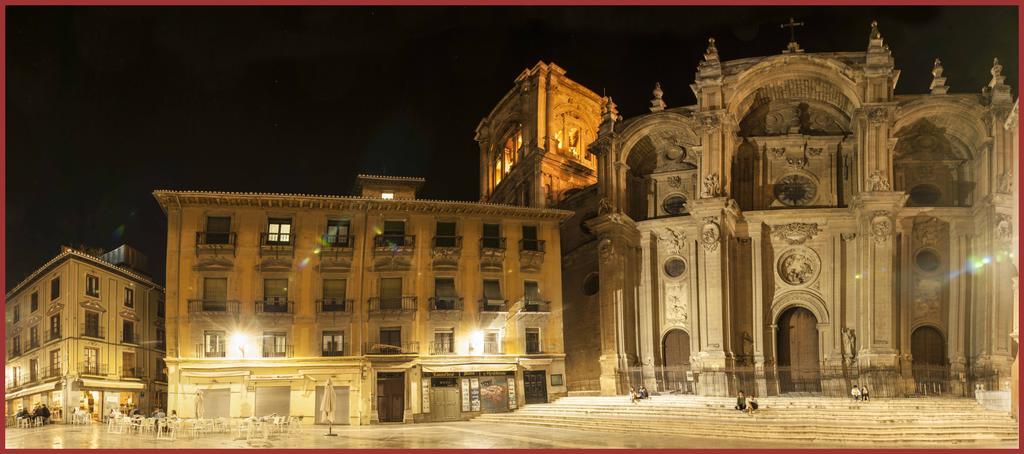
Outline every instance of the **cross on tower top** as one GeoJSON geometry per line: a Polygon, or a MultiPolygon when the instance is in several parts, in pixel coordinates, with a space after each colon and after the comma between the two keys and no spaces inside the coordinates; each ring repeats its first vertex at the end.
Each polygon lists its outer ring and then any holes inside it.
{"type": "Polygon", "coordinates": [[[786,52],[802,52],[797,43],[795,37],[795,27],[805,25],[804,22],[797,22],[791,17],[788,23],[781,24],[779,28],[790,28],[791,36],[790,41],[787,46],[786,52]]]}

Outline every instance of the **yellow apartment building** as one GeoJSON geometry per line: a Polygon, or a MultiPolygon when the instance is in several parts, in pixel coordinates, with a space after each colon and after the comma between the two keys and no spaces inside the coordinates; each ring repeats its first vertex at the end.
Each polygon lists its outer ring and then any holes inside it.
{"type": "Polygon", "coordinates": [[[423,179],[359,175],[359,196],[328,196],[157,190],[154,194],[168,218],[167,264],[169,408],[185,418],[203,410],[205,417],[302,416],[304,424],[321,423],[319,407],[326,380],[332,378],[339,404],[335,424],[464,420],[483,413],[502,412],[565,395],[559,224],[571,212],[470,202],[415,199],[423,179]]]}
{"type": "Polygon", "coordinates": [[[122,246],[107,253],[95,255],[68,247],[6,293],[5,415],[12,415],[22,408],[31,409],[35,404],[42,403],[50,407],[54,419],[68,421],[67,417],[77,406],[85,409],[96,419],[123,405],[133,405],[148,413],[158,406],[166,409],[167,378],[163,360],[166,341],[164,321],[163,288],[152,281],[145,273],[145,256],[127,246],[122,246]]]}

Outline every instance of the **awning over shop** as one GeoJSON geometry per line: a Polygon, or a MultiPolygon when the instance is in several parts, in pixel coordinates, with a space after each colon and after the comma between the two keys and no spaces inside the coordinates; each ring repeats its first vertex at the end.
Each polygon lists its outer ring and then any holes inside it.
{"type": "Polygon", "coordinates": [[[302,380],[306,377],[302,374],[278,374],[276,375],[251,375],[249,378],[250,381],[281,381],[302,380]]]}
{"type": "Polygon", "coordinates": [[[543,368],[553,363],[550,358],[529,359],[519,359],[519,364],[523,366],[525,369],[530,370],[537,368],[543,368]]]}
{"type": "Polygon", "coordinates": [[[106,380],[97,380],[83,379],[81,387],[83,389],[96,389],[120,391],[133,391],[144,390],[145,384],[141,382],[106,380]]]}
{"type": "Polygon", "coordinates": [[[181,375],[185,377],[196,377],[217,378],[226,377],[247,376],[251,375],[249,371],[220,371],[216,370],[214,371],[182,371],[181,375]]]}
{"type": "Polygon", "coordinates": [[[13,393],[5,394],[5,399],[8,400],[15,399],[43,392],[52,391],[60,388],[59,382],[51,382],[23,389],[13,393]]]}
{"type": "Polygon", "coordinates": [[[441,373],[464,372],[502,372],[515,371],[517,367],[515,364],[465,364],[461,365],[422,365],[422,371],[426,373],[441,373]]]}

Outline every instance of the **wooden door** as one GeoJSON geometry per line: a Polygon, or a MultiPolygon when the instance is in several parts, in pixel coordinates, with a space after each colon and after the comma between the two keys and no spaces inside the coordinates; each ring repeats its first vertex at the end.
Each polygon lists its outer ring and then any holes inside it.
{"type": "Polygon", "coordinates": [[[524,373],[524,391],[526,404],[543,403],[547,402],[546,378],[545,371],[528,371],[524,373]]]}
{"type": "Polygon", "coordinates": [[[813,393],[820,392],[820,368],[819,363],[817,321],[815,317],[809,310],[797,307],[789,309],[780,316],[778,324],[777,351],[780,385],[780,392],[808,392],[813,393]]]}
{"type": "Polygon", "coordinates": [[[378,422],[403,422],[404,418],[404,372],[393,373],[379,372],[377,380],[377,400],[378,422]]]}

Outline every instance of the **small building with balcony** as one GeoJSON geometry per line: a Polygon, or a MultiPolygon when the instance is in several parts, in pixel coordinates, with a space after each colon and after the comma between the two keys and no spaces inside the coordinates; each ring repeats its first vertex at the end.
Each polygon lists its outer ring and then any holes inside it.
{"type": "Polygon", "coordinates": [[[415,197],[423,179],[360,175],[355,196],[343,196],[157,191],[154,195],[168,216],[168,309],[172,322],[167,362],[171,386],[178,391],[168,405],[184,418],[195,413],[195,395],[202,393],[206,416],[238,418],[276,413],[302,417],[305,424],[321,424],[318,407],[326,380],[332,378],[340,406],[335,424],[464,420],[485,412],[509,411],[527,403],[544,402],[565,394],[558,225],[570,212],[471,202],[426,200],[415,197]]]}
{"type": "Polygon", "coordinates": [[[115,408],[132,405],[148,414],[157,407],[166,408],[168,388],[163,360],[167,346],[165,325],[164,290],[146,274],[146,260],[142,254],[126,245],[108,252],[63,247],[61,252],[11,289],[6,296],[5,413],[10,416],[22,408],[30,410],[37,404],[46,404],[56,422],[70,422],[69,414],[80,407],[98,420],[115,408]]]}

